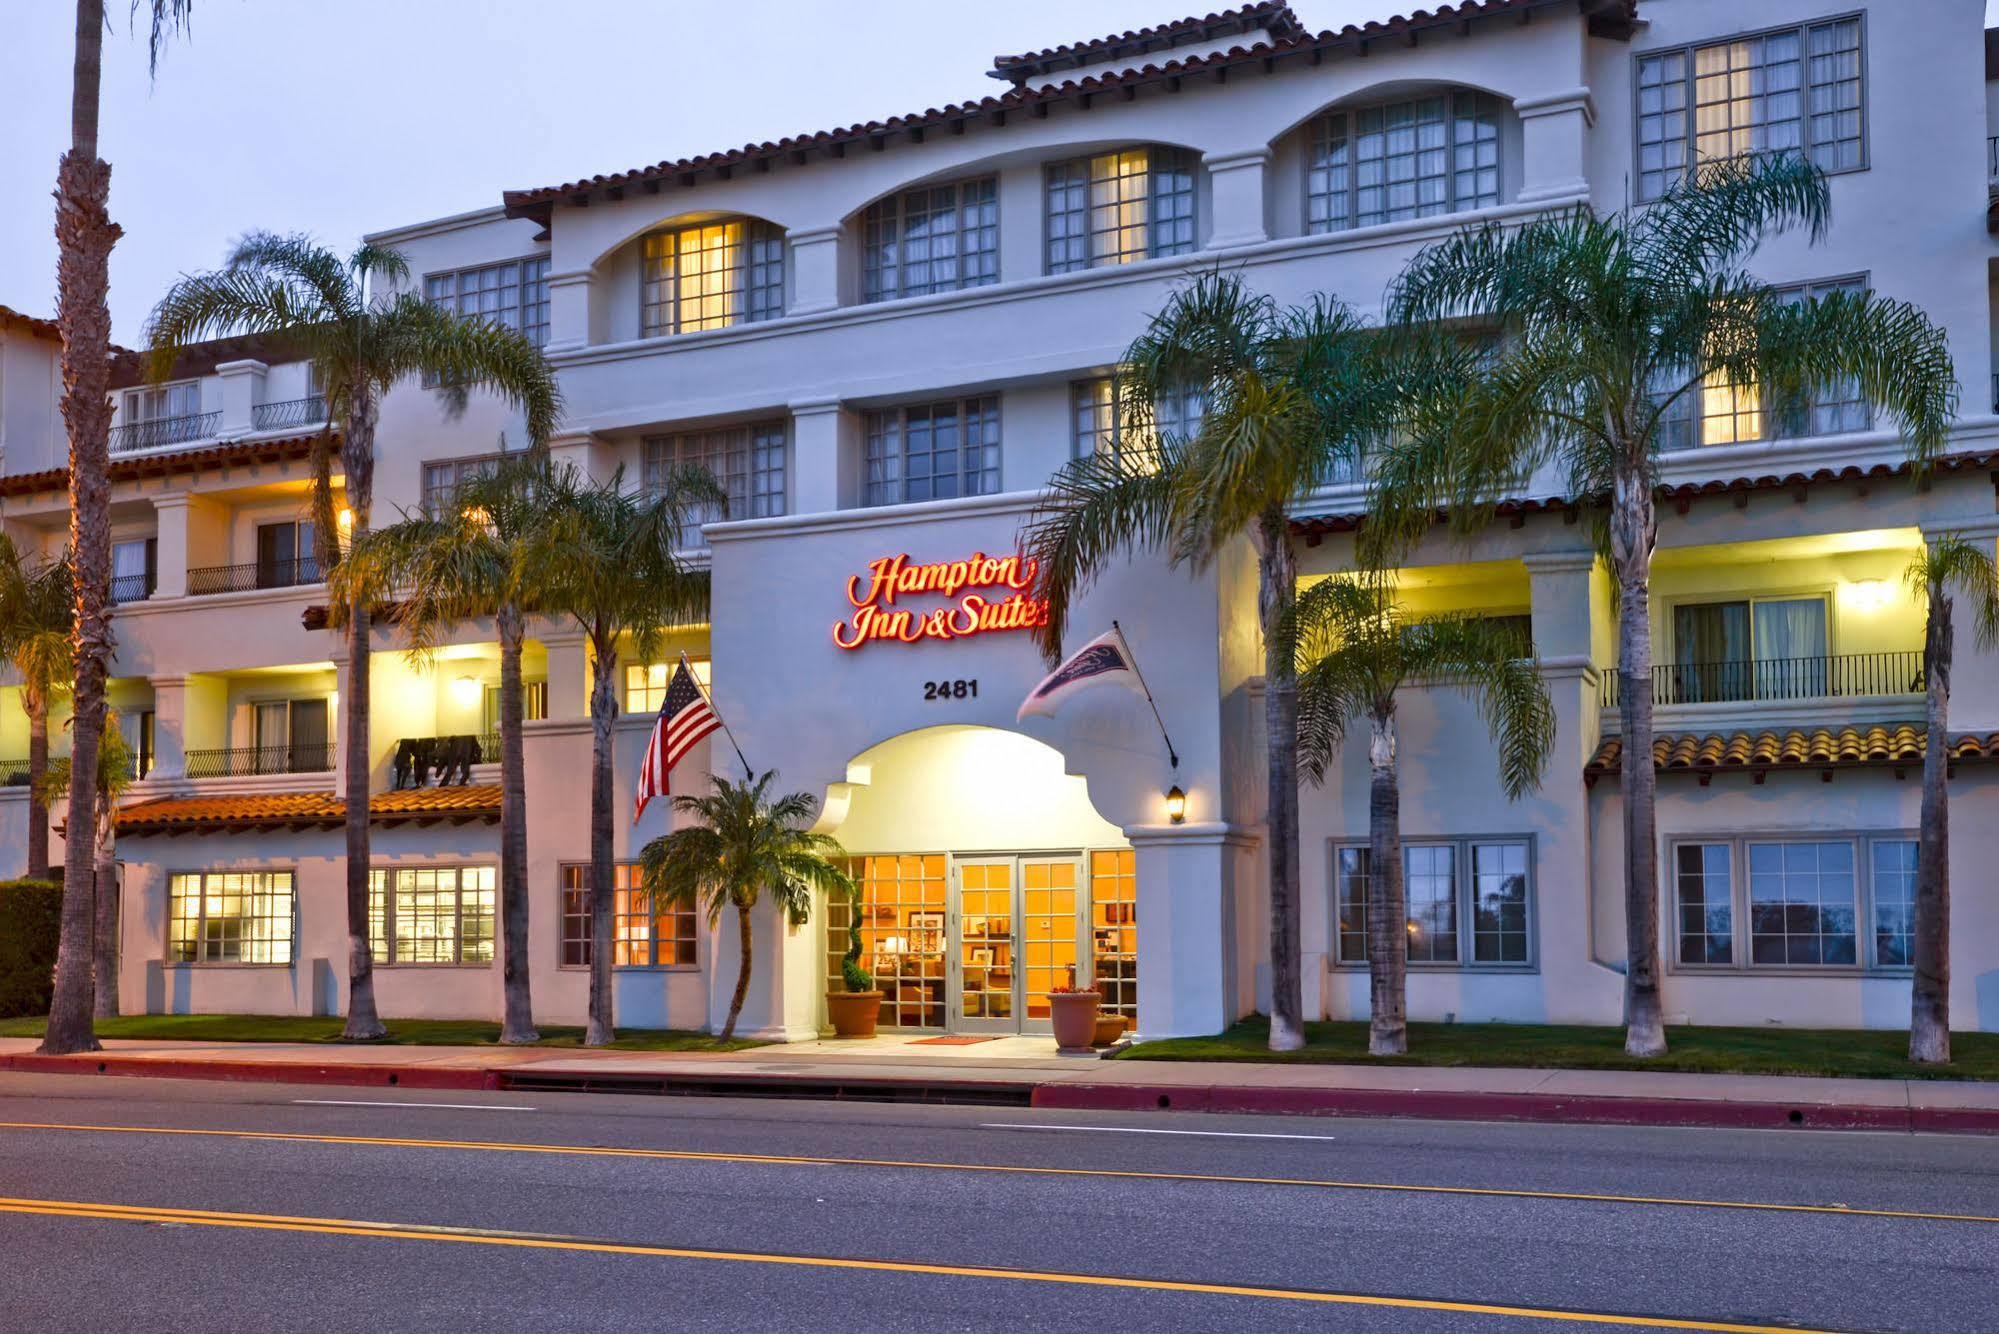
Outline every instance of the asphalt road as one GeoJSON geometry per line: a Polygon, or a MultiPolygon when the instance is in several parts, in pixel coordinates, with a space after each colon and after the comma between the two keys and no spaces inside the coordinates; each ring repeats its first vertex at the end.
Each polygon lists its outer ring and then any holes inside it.
{"type": "Polygon", "coordinates": [[[1578,1330],[1628,1327],[1999,1330],[1999,1142],[1972,1137],[1488,1125],[568,1095],[440,1094],[0,1074],[0,1330],[617,1329],[1578,1330]]]}

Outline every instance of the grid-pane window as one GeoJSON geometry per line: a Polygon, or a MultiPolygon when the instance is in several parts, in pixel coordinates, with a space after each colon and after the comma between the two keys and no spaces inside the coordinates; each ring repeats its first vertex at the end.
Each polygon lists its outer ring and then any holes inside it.
{"type": "Polygon", "coordinates": [[[1856,16],[1641,57],[1638,64],[1637,162],[1640,198],[1657,199],[1694,163],[1801,152],[1827,172],[1854,170],[1865,166],[1861,22],[1856,16]]]}
{"type": "MultiPolygon", "coordinates": [[[[1872,427],[1872,411],[1856,381],[1843,379],[1811,391],[1802,405],[1791,405],[1770,415],[1772,434],[1779,437],[1804,437],[1865,431],[1872,427]]],[[[1866,294],[1866,281],[1858,277],[1782,288],[1776,294],[1784,304],[1797,304],[1837,294],[1855,298],[1866,294]]]]}
{"type": "Polygon", "coordinates": [[[1136,1024],[1138,963],[1136,927],[1135,851],[1124,849],[1091,852],[1090,857],[1090,895],[1092,970],[1093,982],[1101,997],[1100,1010],[1107,1014],[1122,1014],[1136,1024]]]}
{"type": "Polygon", "coordinates": [[[1450,845],[1418,845],[1405,848],[1405,888],[1408,916],[1409,961],[1414,962],[1452,962],[1458,958],[1456,849],[1450,845]]]}
{"type": "Polygon", "coordinates": [[[473,458],[428,462],[423,465],[421,481],[421,505],[425,515],[435,518],[450,508],[459,488],[475,478],[490,476],[496,468],[502,455],[487,455],[473,458]]]}
{"type": "Polygon", "coordinates": [[[1751,842],[1747,848],[1750,962],[1760,965],[1850,965],[1857,962],[1855,863],[1852,844],[1843,842],[1751,842]]]}
{"type": "Polygon", "coordinates": [[[1733,960],[1733,937],[1731,847],[1726,844],[1688,844],[1679,845],[1675,852],[1675,886],[1679,961],[1686,964],[1730,964],[1733,960]]]}
{"type": "Polygon", "coordinates": [[[662,490],[677,470],[692,467],[704,468],[727,495],[726,515],[722,507],[711,503],[692,507],[689,521],[702,525],[719,520],[770,517],[786,513],[785,464],[788,434],[782,421],[645,439],[642,479],[647,490],[662,490]]]}
{"type": "Polygon", "coordinates": [[[197,380],[130,391],[126,397],[127,420],[131,422],[149,422],[198,415],[201,411],[200,385],[197,380]]]}
{"type": "Polygon", "coordinates": [[[372,949],[377,964],[486,964],[494,959],[496,892],[496,871],[492,866],[379,868],[371,871],[369,908],[372,949]]]}
{"type": "Polygon", "coordinates": [[[777,317],[783,313],[784,243],[782,233],[764,222],[731,220],[653,232],[643,239],[641,259],[641,335],[647,337],[687,333],[777,317]]]}
{"type": "Polygon", "coordinates": [[[865,418],[865,504],[872,506],[997,493],[1000,486],[1000,446],[999,401],[995,395],[870,412],[865,418]]]}
{"type": "MultiPolygon", "coordinates": [[[[862,937],[861,964],[873,974],[876,988],[884,994],[878,1021],[884,1027],[943,1028],[946,1020],[946,858],[940,854],[855,857],[844,864],[860,888],[858,911],[862,937]]],[[[855,905],[837,895],[828,905],[827,926],[828,978],[839,978],[855,905]]]]}
{"type": "Polygon", "coordinates": [[[1500,199],[1499,101],[1485,94],[1455,92],[1330,113],[1314,122],[1306,179],[1307,231],[1329,232],[1494,206],[1500,199]]]}
{"type": "Polygon", "coordinates": [[[1190,153],[1176,148],[1134,148],[1049,164],[1045,170],[1046,268],[1052,274],[1192,252],[1195,247],[1194,159],[1190,153]]]}
{"type": "Polygon", "coordinates": [[[1154,405],[1150,422],[1136,422],[1122,400],[1115,377],[1101,377],[1072,383],[1072,448],[1076,458],[1106,453],[1143,465],[1155,457],[1159,438],[1182,441],[1199,432],[1206,406],[1202,388],[1192,385],[1176,389],[1154,405]]]}
{"type": "MultiPolygon", "coordinates": [[[[649,902],[640,887],[640,867],[635,863],[614,863],[614,898],[612,935],[615,967],[691,967],[697,963],[697,913],[692,907],[671,906],[662,900],[649,902]]],[[[566,865],[561,868],[562,964],[566,967],[589,967],[594,956],[589,887],[590,871],[587,865],[566,865]]]]}
{"type": "MultiPolygon", "coordinates": [[[[1405,844],[1403,849],[1407,955],[1410,964],[1516,968],[1532,963],[1533,912],[1531,843],[1524,839],[1470,839],[1405,844]],[[1468,958],[1460,942],[1468,935],[1473,946],[1468,958]]],[[[1367,911],[1372,882],[1369,849],[1364,845],[1345,845],[1333,849],[1334,947],[1337,963],[1364,965],[1370,956],[1367,911]]]]}
{"type": "Polygon", "coordinates": [[[1474,960],[1481,963],[1527,963],[1530,954],[1527,924],[1527,846],[1521,842],[1484,842],[1471,845],[1471,865],[1474,960]]]}
{"type": "Polygon", "coordinates": [[[1367,910],[1370,876],[1370,849],[1362,846],[1340,847],[1335,852],[1335,872],[1337,956],[1341,962],[1365,962],[1369,956],[1367,910]]]}
{"type": "Polygon", "coordinates": [[[903,192],[871,205],[864,214],[863,299],[870,302],[955,290],[992,283],[999,280],[997,178],[988,177],[903,192]]]}
{"type": "MultiPolygon", "coordinates": [[[[655,713],[663,706],[665,695],[679,659],[669,661],[646,663],[628,663],[625,668],[625,713],[655,713]]],[[[689,658],[690,673],[705,690],[710,684],[710,660],[705,658],[689,658]]]]}
{"type": "Polygon", "coordinates": [[[426,275],[424,282],[426,299],[466,317],[478,318],[523,332],[537,347],[547,343],[549,329],[548,259],[545,255],[453,272],[426,275]]]}
{"type": "Polygon", "coordinates": [[[273,872],[213,872],[173,874],[169,879],[168,963],[291,964],[294,932],[294,880],[291,871],[273,872]]]}
{"type": "Polygon", "coordinates": [[[1918,846],[1915,840],[1875,840],[1870,845],[1871,906],[1875,965],[1881,967],[1907,967],[1913,964],[1914,903],[1918,846]]]}

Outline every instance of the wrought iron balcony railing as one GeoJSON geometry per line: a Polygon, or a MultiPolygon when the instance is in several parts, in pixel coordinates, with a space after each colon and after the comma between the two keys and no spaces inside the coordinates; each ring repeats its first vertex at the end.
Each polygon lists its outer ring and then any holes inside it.
{"type": "Polygon", "coordinates": [[[328,772],[333,768],[334,746],[332,742],[299,742],[269,746],[190,750],[185,753],[185,776],[191,779],[328,772]]]}
{"type": "MultiPolygon", "coordinates": [[[[1654,705],[1733,703],[1915,694],[1925,689],[1925,655],[1921,649],[1895,652],[1723,662],[1657,664],[1653,671],[1654,705]]],[[[1619,704],[1619,678],[1613,671],[1602,679],[1601,700],[1605,708],[1619,704]]]]}
{"type": "Polygon", "coordinates": [[[254,405],[253,410],[253,427],[259,431],[319,425],[327,419],[326,401],[323,396],[314,395],[299,399],[254,405]]]}
{"type": "Polygon", "coordinates": [[[156,591],[156,579],[151,573],[133,575],[115,576],[109,580],[109,600],[113,605],[146,600],[156,591]]]}
{"type": "Polygon", "coordinates": [[[188,572],[188,593],[193,596],[263,589],[275,589],[315,584],[322,581],[316,558],[306,558],[223,566],[191,568],[188,572]]]}
{"type": "Polygon", "coordinates": [[[112,428],[109,439],[109,451],[114,453],[134,451],[193,441],[215,436],[219,428],[222,414],[218,411],[159,418],[147,421],[128,423],[112,428]]]}
{"type": "Polygon", "coordinates": [[[497,764],[500,759],[500,739],[497,732],[400,738],[393,753],[393,785],[395,789],[463,784],[470,781],[470,766],[477,764],[497,764]]]}

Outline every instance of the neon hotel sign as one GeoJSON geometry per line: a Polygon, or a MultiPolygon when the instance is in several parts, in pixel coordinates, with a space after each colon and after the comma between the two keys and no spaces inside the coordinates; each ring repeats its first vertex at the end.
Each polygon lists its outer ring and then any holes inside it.
{"type": "Polygon", "coordinates": [[[856,650],[872,642],[913,644],[929,640],[953,640],[991,633],[1028,630],[1047,623],[1047,601],[1030,595],[1037,569],[1036,562],[1018,555],[992,556],[977,551],[965,559],[924,564],[914,563],[905,553],[871,561],[866,574],[851,576],[846,591],[852,613],[832,626],[833,641],[842,650],[856,650]],[[903,597],[935,593],[945,599],[945,605],[902,606],[903,597]]]}

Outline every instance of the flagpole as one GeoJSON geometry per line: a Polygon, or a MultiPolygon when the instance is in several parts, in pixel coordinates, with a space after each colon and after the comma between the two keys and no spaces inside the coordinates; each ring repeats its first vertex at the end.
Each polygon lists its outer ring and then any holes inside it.
{"type": "Polygon", "coordinates": [[[1178,756],[1163,721],[1154,698],[1143,676],[1134,652],[1123,634],[1118,621],[1113,619],[1113,627],[1144,693],[1169,752],[1169,758],[1172,768],[1177,771],[1178,756]]]}
{"type": "Polygon", "coordinates": [[[746,779],[754,779],[754,774],[725,719],[713,702],[712,696],[693,671],[684,650],[679,654],[679,663],[687,672],[690,680],[695,684],[730,742],[745,770],[746,779]]]}

